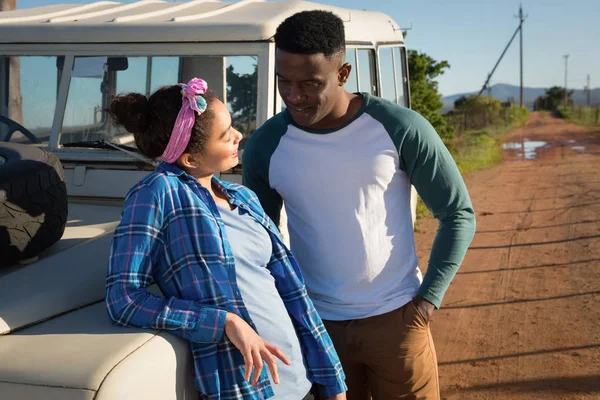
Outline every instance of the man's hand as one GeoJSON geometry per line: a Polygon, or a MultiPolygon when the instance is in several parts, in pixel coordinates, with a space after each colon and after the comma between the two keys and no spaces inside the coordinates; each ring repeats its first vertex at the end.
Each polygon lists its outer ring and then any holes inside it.
{"type": "Polygon", "coordinates": [[[263,340],[252,328],[248,323],[234,313],[228,312],[226,317],[225,328],[225,333],[229,339],[242,354],[245,362],[245,375],[244,379],[248,382],[254,367],[254,375],[252,385],[256,386],[261,372],[263,368],[263,359],[267,365],[273,378],[274,383],[279,384],[279,378],[276,364],[274,356],[278,358],[287,365],[292,364],[279,348],[263,340]]]}
{"type": "Polygon", "coordinates": [[[433,314],[435,309],[434,305],[422,297],[417,295],[412,301],[414,305],[421,314],[426,318],[427,322],[431,322],[433,319],[433,314]]]}
{"type": "Polygon", "coordinates": [[[326,400],[346,400],[346,392],[344,392],[339,394],[338,394],[334,396],[326,398],[326,400]]]}

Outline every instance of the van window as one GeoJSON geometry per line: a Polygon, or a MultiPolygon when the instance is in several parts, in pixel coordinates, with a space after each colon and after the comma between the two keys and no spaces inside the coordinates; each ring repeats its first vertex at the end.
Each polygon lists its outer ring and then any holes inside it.
{"type": "Polygon", "coordinates": [[[408,97],[408,74],[406,70],[406,54],[404,48],[398,47],[393,47],[393,55],[396,71],[396,83],[397,103],[403,106],[408,107],[407,101],[408,97]]]}
{"type": "MultiPolygon", "coordinates": [[[[0,81],[0,114],[14,120],[22,125],[37,137],[40,141],[45,142],[49,140],[56,104],[58,81],[57,56],[22,56],[20,57],[0,57],[1,69],[8,70],[7,79],[0,81]],[[8,74],[17,74],[18,79],[11,79],[8,74]]],[[[11,137],[11,142],[30,142],[24,136],[17,132],[11,137]]],[[[0,135],[4,136],[5,124],[0,124],[0,135]]]]}
{"type": "Polygon", "coordinates": [[[119,94],[131,92],[136,92],[150,95],[159,88],[166,85],[172,85],[179,82],[179,57],[128,57],[128,69],[117,72],[117,88],[116,92],[119,94]]]}
{"type": "MultiPolygon", "coordinates": [[[[63,122],[61,140],[62,143],[71,143],[81,141],[89,141],[102,139],[101,135],[94,135],[92,138],[92,131],[98,131],[94,127],[100,124],[104,117],[102,114],[103,102],[104,73],[99,76],[84,76],[78,75],[71,78],[63,122]]],[[[78,60],[76,57],[73,71],[77,71],[78,60]]]]}
{"type": "Polygon", "coordinates": [[[250,137],[256,128],[257,94],[258,74],[257,70],[258,66],[258,58],[255,56],[226,56],[226,102],[232,117],[232,123],[233,127],[243,134],[244,138],[250,137]]]}
{"type": "Polygon", "coordinates": [[[358,72],[359,90],[362,92],[367,92],[373,95],[377,95],[377,92],[375,84],[374,63],[374,54],[373,50],[369,49],[358,49],[358,72]]]}
{"type": "Polygon", "coordinates": [[[346,62],[350,63],[352,67],[350,74],[346,83],[344,86],[346,90],[351,93],[355,93],[359,91],[358,86],[357,70],[356,65],[357,65],[356,60],[356,49],[346,49],[346,62]]]}
{"type": "Polygon", "coordinates": [[[197,56],[185,56],[125,57],[121,56],[87,57],[76,57],[70,85],[60,139],[61,144],[70,144],[75,147],[86,147],[84,142],[103,140],[113,143],[135,147],[133,135],[120,126],[116,126],[103,110],[108,106],[112,95],[134,92],[149,95],[162,86],[185,82],[194,77],[204,78],[217,98],[225,102],[231,112],[234,126],[246,136],[250,135],[256,128],[257,90],[257,56],[199,55],[197,56]]]}
{"type": "Polygon", "coordinates": [[[397,102],[396,85],[396,79],[394,67],[393,49],[390,47],[379,48],[379,62],[381,97],[395,103],[397,102]]]}

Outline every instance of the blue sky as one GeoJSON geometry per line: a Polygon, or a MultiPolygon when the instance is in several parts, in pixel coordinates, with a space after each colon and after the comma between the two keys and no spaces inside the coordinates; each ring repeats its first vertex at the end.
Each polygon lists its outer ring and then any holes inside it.
{"type": "MultiPolygon", "coordinates": [[[[518,11],[520,0],[414,0],[410,1],[396,0],[318,0],[322,3],[353,8],[364,8],[383,12],[389,15],[402,27],[414,27],[407,33],[406,44],[408,48],[426,52],[436,59],[449,61],[451,68],[439,79],[440,90],[444,95],[479,90],[518,25],[518,19],[514,18],[518,11]]],[[[523,13],[529,15],[524,25],[524,85],[531,87],[548,87],[554,85],[564,86],[564,65],[563,54],[569,54],[568,86],[581,88],[585,85],[587,73],[591,75],[591,87],[600,87],[600,0],[523,0],[523,13]]],[[[517,36],[492,78],[492,83],[502,83],[519,84],[519,49],[517,36]]]]}
{"type": "MultiPolygon", "coordinates": [[[[351,8],[375,10],[388,14],[403,27],[414,27],[409,32],[406,42],[408,48],[424,51],[439,60],[447,60],[452,66],[439,80],[440,90],[444,95],[479,90],[503,49],[516,28],[518,21],[513,16],[517,13],[520,1],[516,0],[427,0],[423,1],[383,0],[317,0],[318,2],[351,8]]],[[[569,87],[583,88],[587,74],[591,74],[591,87],[600,87],[600,8],[600,0],[529,0],[522,2],[524,11],[529,16],[524,26],[524,84],[530,87],[546,87],[564,84],[564,65],[563,54],[569,54],[569,87]]],[[[519,84],[518,36],[493,76],[492,83],[519,84]]],[[[92,1],[76,0],[17,0],[17,7],[22,8],[59,3],[84,3],[92,1]]]]}

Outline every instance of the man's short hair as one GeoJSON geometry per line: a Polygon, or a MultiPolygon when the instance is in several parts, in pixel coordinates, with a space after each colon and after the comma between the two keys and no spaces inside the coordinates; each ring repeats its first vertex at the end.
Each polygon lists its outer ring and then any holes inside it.
{"type": "Polygon", "coordinates": [[[298,54],[315,54],[322,53],[327,57],[341,53],[345,53],[345,34],[343,20],[331,12],[318,10],[299,12],[289,17],[280,24],[276,31],[275,38],[275,43],[277,48],[286,52],[298,54]]]}

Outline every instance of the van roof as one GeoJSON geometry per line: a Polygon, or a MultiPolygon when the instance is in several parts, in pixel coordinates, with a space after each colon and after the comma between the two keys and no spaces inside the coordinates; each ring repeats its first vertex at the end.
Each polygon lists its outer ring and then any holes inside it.
{"type": "Polygon", "coordinates": [[[88,4],[61,4],[9,11],[0,13],[0,44],[47,43],[127,43],[174,42],[239,42],[272,40],[277,27],[285,18],[300,11],[319,9],[333,11],[345,21],[347,42],[366,43],[404,42],[399,26],[388,16],[379,12],[357,10],[331,6],[305,1],[289,1],[269,2],[261,0],[241,0],[237,2],[230,2],[211,0],[194,0],[187,2],[168,2],[160,0],[143,0],[130,3],[122,3],[111,1],[100,1],[88,4]]]}

